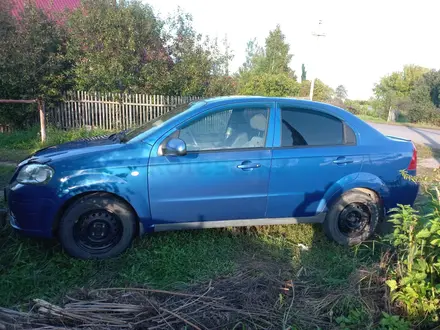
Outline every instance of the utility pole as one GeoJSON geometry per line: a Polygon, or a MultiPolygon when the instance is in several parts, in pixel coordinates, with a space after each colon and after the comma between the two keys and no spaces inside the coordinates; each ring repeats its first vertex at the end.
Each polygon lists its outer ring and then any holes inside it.
{"type": "MultiPolygon", "coordinates": [[[[324,37],[327,35],[323,32],[322,27],[322,20],[319,20],[318,28],[316,32],[312,32],[312,34],[315,38],[316,36],[317,43],[316,43],[318,46],[319,39],[320,37],[324,37]]],[[[314,75],[311,80],[310,92],[309,96],[310,100],[313,100],[314,88],[314,86],[316,78],[316,71],[315,74],[312,70],[312,73],[314,73],[314,75]]],[[[317,55],[316,53],[314,58],[316,59],[317,55]]],[[[316,69],[316,62],[315,64],[315,71],[316,69]]]]}

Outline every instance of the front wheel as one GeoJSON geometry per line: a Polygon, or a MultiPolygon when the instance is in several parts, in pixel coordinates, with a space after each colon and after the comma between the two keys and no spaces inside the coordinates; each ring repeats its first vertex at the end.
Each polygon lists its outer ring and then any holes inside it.
{"type": "Polygon", "coordinates": [[[338,243],[344,245],[353,245],[358,244],[368,239],[374,232],[380,218],[380,204],[378,199],[375,194],[359,189],[354,189],[342,195],[332,206],[326,216],[324,224],[324,230],[327,236],[338,243]]]}
{"type": "Polygon", "coordinates": [[[60,221],[58,235],[64,250],[72,256],[83,259],[101,259],[110,258],[118,255],[124,251],[129,247],[135,235],[136,229],[136,218],[131,209],[127,204],[110,195],[104,194],[92,194],[81,198],[73,203],[66,211],[60,221]]]}

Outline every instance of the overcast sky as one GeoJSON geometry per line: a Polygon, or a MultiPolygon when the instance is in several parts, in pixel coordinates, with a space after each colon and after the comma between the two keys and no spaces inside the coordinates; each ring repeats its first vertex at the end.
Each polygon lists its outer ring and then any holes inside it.
{"type": "Polygon", "coordinates": [[[256,37],[260,45],[264,45],[264,41],[269,32],[279,23],[294,56],[290,66],[300,75],[303,62],[310,77],[314,71],[318,77],[334,89],[341,83],[348,89],[349,99],[365,99],[372,96],[372,88],[381,76],[401,69],[404,64],[416,64],[431,68],[439,69],[440,65],[439,23],[440,7],[440,0],[292,0],[288,1],[276,0],[209,0],[144,0],[153,6],[161,17],[165,17],[179,6],[185,11],[193,15],[194,25],[198,32],[221,39],[226,35],[235,56],[231,68],[234,72],[244,61],[247,41],[256,37]],[[317,40],[311,33],[317,30],[319,20],[322,20],[322,26],[326,36],[317,40]]]}

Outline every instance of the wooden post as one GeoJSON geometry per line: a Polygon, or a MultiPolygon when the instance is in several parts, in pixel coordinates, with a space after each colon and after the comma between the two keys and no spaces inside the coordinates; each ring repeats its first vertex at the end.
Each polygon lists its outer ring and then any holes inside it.
{"type": "Polygon", "coordinates": [[[46,132],[45,113],[45,105],[43,100],[39,99],[37,103],[38,105],[39,114],[40,118],[40,126],[41,142],[43,142],[43,144],[46,140],[46,132]]]}

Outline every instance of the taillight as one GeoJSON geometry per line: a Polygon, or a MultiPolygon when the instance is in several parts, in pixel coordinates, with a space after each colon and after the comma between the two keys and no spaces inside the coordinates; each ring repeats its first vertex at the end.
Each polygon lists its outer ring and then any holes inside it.
{"type": "Polygon", "coordinates": [[[408,166],[407,170],[416,170],[417,168],[417,150],[414,144],[413,145],[413,152],[411,161],[408,166]]]}

